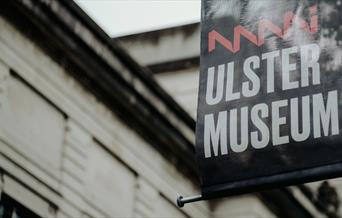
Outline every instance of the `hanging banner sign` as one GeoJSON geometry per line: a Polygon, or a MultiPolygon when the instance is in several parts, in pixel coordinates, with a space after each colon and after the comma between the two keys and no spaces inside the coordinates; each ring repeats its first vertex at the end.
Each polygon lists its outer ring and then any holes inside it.
{"type": "Polygon", "coordinates": [[[205,198],[256,191],[265,188],[277,187],[335,177],[342,175],[342,116],[341,112],[342,96],[342,1],[285,0],[202,0],[201,63],[200,80],[196,136],[196,153],[202,181],[202,193],[205,198]]]}

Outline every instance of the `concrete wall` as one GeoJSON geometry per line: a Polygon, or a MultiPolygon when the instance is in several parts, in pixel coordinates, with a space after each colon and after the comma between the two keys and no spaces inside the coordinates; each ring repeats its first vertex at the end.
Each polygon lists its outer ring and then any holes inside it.
{"type": "Polygon", "coordinates": [[[186,25],[167,29],[154,31],[141,34],[133,35],[132,37],[128,36],[121,37],[119,39],[130,53],[130,55],[142,65],[150,65],[184,59],[191,57],[195,57],[199,55],[200,51],[200,26],[198,22],[194,24],[186,25]]]}
{"type": "Polygon", "coordinates": [[[181,210],[176,207],[174,202],[178,192],[185,194],[198,193],[198,188],[180,173],[142,138],[118,120],[116,116],[98,101],[63,69],[7,22],[0,18],[0,166],[1,170],[0,191],[10,196],[29,209],[43,217],[206,217],[212,215],[208,206],[205,202],[190,205],[181,210]]]}
{"type": "MultiPolygon", "coordinates": [[[[147,66],[161,64],[172,64],[173,61],[179,61],[186,60],[190,58],[199,58],[200,50],[200,24],[198,23],[188,25],[144,33],[128,36],[120,37],[119,40],[129,53],[136,60],[142,65],[147,66]]],[[[199,82],[199,65],[181,70],[164,72],[159,74],[154,75],[163,88],[168,91],[181,106],[194,118],[196,117],[197,103],[197,97],[199,82]]]]}
{"type": "Polygon", "coordinates": [[[180,104],[194,119],[196,118],[197,108],[198,89],[199,85],[199,68],[197,67],[176,71],[167,72],[155,75],[155,77],[163,88],[176,100],[176,102],[180,104]]]}

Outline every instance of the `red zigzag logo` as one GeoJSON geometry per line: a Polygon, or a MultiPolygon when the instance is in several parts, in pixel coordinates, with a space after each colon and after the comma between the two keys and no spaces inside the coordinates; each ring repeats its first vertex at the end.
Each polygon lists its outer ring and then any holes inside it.
{"type": "Polygon", "coordinates": [[[316,33],[318,30],[318,26],[317,5],[312,5],[309,9],[311,17],[310,20],[310,25],[304,20],[295,14],[291,11],[286,12],[284,16],[284,25],[283,30],[279,27],[270,21],[266,19],[260,19],[258,27],[258,36],[255,35],[243,27],[244,26],[239,25],[234,28],[234,41],[233,43],[219,33],[217,31],[213,30],[208,33],[208,49],[209,53],[213,52],[216,47],[216,42],[217,42],[227,49],[233,53],[239,52],[241,45],[241,36],[243,36],[255,45],[260,46],[264,44],[265,40],[265,30],[268,29],[277,36],[284,39],[288,37],[288,31],[292,23],[294,22],[298,23],[301,28],[310,33],[316,33]]]}

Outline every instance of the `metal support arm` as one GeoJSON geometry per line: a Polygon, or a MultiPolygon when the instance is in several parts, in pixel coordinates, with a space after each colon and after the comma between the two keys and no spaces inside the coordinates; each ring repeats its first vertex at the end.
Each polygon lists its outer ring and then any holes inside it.
{"type": "Polygon", "coordinates": [[[179,208],[180,206],[180,208],[184,206],[187,203],[198,202],[196,201],[206,200],[201,196],[203,195],[198,195],[196,196],[187,197],[179,196],[177,199],[177,204],[179,208]]]}

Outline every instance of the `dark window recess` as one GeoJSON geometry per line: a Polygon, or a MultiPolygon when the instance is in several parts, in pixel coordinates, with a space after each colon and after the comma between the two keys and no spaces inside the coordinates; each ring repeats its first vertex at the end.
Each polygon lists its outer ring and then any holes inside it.
{"type": "Polygon", "coordinates": [[[27,208],[22,205],[7,195],[5,194],[1,194],[0,205],[0,218],[40,218],[40,217],[27,208]]]}

